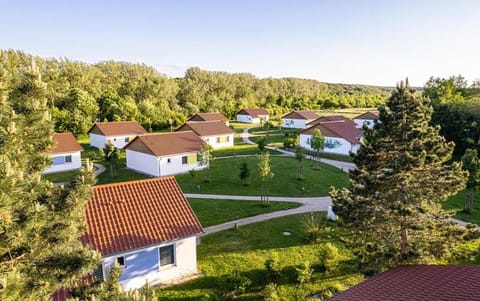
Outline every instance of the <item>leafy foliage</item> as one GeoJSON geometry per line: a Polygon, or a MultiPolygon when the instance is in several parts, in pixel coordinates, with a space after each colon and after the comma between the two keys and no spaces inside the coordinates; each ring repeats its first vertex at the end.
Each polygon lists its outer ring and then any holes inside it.
{"type": "Polygon", "coordinates": [[[478,153],[476,149],[467,149],[465,153],[462,157],[463,169],[468,171],[467,189],[471,190],[466,196],[464,210],[467,213],[471,213],[473,208],[474,198],[474,191],[478,189],[480,185],[480,160],[478,156],[478,153]]]}
{"type": "Polygon", "coordinates": [[[364,134],[364,142],[354,158],[357,169],[350,172],[350,184],[348,189],[337,190],[333,189],[331,193],[335,211],[351,229],[354,234],[349,244],[356,249],[362,263],[362,268],[367,271],[378,271],[405,262],[428,262],[443,259],[448,256],[449,250],[462,239],[465,230],[447,219],[449,215],[437,203],[457,192],[465,186],[466,174],[459,163],[445,164],[451,157],[454,145],[446,142],[439,134],[439,128],[429,126],[432,110],[429,99],[421,96],[408,86],[408,82],[402,82],[392,94],[385,106],[380,107],[380,122],[375,125],[373,129],[367,129],[364,134]]]}
{"type": "Polygon", "coordinates": [[[316,164],[316,168],[319,168],[320,152],[324,149],[325,143],[325,139],[320,130],[319,129],[315,129],[312,134],[311,138],[310,139],[310,146],[314,151],[314,155],[315,153],[314,159],[317,163],[316,164]]]}
{"type": "Polygon", "coordinates": [[[268,202],[268,194],[269,196],[268,187],[268,182],[269,182],[272,177],[273,179],[274,174],[271,170],[270,161],[270,157],[268,152],[264,152],[256,157],[258,157],[258,162],[257,169],[259,180],[261,183],[261,198],[262,202],[268,202]]]}
{"type": "Polygon", "coordinates": [[[250,176],[250,170],[246,161],[245,160],[241,162],[240,169],[239,177],[243,185],[248,185],[248,180],[250,176]]]}
{"type": "Polygon", "coordinates": [[[83,211],[84,205],[90,196],[90,186],[96,183],[92,165],[88,163],[71,183],[71,187],[56,186],[41,177],[41,173],[51,162],[48,153],[52,146],[52,125],[46,99],[46,89],[33,59],[28,69],[19,74],[16,83],[11,90],[7,92],[2,64],[0,63],[0,109],[0,295],[0,300],[39,300],[48,298],[54,292],[64,286],[75,286],[81,277],[92,271],[99,261],[100,257],[98,253],[82,245],[80,238],[84,234],[83,211]]]}

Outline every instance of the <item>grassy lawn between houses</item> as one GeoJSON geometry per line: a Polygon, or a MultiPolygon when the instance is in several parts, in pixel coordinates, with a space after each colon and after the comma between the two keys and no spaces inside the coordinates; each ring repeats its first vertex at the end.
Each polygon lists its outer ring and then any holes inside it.
{"type": "Polygon", "coordinates": [[[157,291],[157,296],[162,300],[219,300],[214,297],[222,287],[225,277],[235,271],[251,280],[252,284],[248,286],[245,293],[235,299],[238,300],[263,300],[262,291],[266,283],[265,261],[272,258],[277,259],[282,270],[278,286],[285,300],[294,300],[300,289],[310,295],[331,288],[335,291],[342,290],[363,280],[363,276],[356,271],[356,262],[352,255],[337,238],[347,234],[330,221],[328,227],[322,232],[320,242],[316,244],[306,242],[301,223],[307,214],[303,214],[279,218],[213,234],[203,237],[202,242],[197,249],[198,267],[205,276],[186,283],[157,291]],[[327,242],[334,244],[339,250],[340,265],[336,271],[325,273],[319,265],[320,247],[327,242]],[[312,282],[301,285],[297,283],[296,268],[307,262],[311,263],[314,270],[312,282]],[[290,236],[283,235],[284,230],[290,232],[290,236]]]}
{"type": "Polygon", "coordinates": [[[257,215],[276,211],[290,209],[299,207],[300,203],[288,202],[270,202],[268,206],[263,205],[260,201],[244,201],[222,200],[200,199],[188,198],[188,200],[195,213],[199,219],[203,227],[207,227],[238,219],[257,215]]]}
{"type": "MultiPolygon", "coordinates": [[[[228,148],[224,148],[211,151],[215,158],[216,157],[234,156],[237,155],[256,155],[261,153],[260,150],[257,145],[246,144],[242,144],[240,145],[235,145],[234,147],[228,148]]],[[[266,150],[271,154],[281,154],[280,152],[273,150],[266,150]]]]}
{"type": "Polygon", "coordinates": [[[455,217],[461,220],[480,225],[480,191],[476,191],[474,195],[475,195],[475,199],[472,212],[470,214],[463,212],[465,197],[467,190],[462,190],[457,194],[448,198],[442,205],[444,209],[453,210],[456,212],[455,217]]]}
{"type": "MultiPolygon", "coordinates": [[[[191,193],[205,193],[235,195],[259,195],[260,191],[260,184],[257,178],[257,167],[258,159],[255,157],[236,157],[238,158],[219,159],[214,161],[210,170],[210,182],[204,182],[206,171],[196,171],[193,177],[189,174],[177,175],[176,178],[184,192],[191,193]],[[250,170],[250,185],[246,186],[242,185],[239,176],[239,166],[245,160],[250,170]]],[[[325,164],[320,164],[320,169],[312,169],[313,162],[309,160],[304,160],[303,164],[304,168],[304,181],[296,180],[298,163],[293,157],[270,157],[271,168],[275,176],[270,180],[269,187],[270,195],[275,196],[325,196],[329,193],[331,186],[340,187],[346,186],[348,182],[347,174],[336,168],[325,164]]]]}

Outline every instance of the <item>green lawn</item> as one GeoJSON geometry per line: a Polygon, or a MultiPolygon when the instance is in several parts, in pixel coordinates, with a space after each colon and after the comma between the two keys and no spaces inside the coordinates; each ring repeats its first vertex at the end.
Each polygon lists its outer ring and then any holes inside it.
{"type": "MultiPolygon", "coordinates": [[[[219,159],[215,160],[212,165],[210,171],[211,182],[204,182],[204,171],[199,171],[193,178],[190,174],[178,175],[176,178],[184,192],[195,193],[209,193],[235,195],[259,195],[260,189],[260,184],[256,175],[256,167],[259,160],[255,157],[236,157],[238,158],[219,159]],[[242,185],[238,175],[240,163],[244,160],[247,162],[251,174],[249,187],[242,185]],[[200,190],[197,189],[199,184],[200,190]]],[[[269,185],[270,195],[283,196],[325,196],[329,193],[331,186],[339,187],[343,187],[347,185],[347,174],[334,167],[324,164],[320,164],[320,169],[312,169],[313,162],[308,160],[303,161],[304,169],[304,181],[295,180],[298,166],[298,162],[293,157],[271,157],[271,166],[274,176],[269,185]]]]}
{"type": "Polygon", "coordinates": [[[300,203],[286,202],[270,202],[268,207],[257,201],[244,201],[222,200],[201,199],[189,198],[188,200],[193,209],[200,221],[203,227],[206,227],[219,224],[226,222],[257,215],[276,211],[290,209],[299,207],[300,203]]]}
{"type": "Polygon", "coordinates": [[[339,230],[334,223],[329,223],[327,228],[322,234],[320,242],[316,244],[307,243],[302,228],[302,221],[306,215],[296,215],[275,219],[217,233],[202,238],[202,242],[198,247],[198,266],[205,276],[183,284],[157,291],[157,295],[162,300],[214,300],[213,295],[218,294],[223,279],[234,271],[249,278],[252,282],[244,294],[238,296],[236,300],[263,300],[262,290],[266,283],[266,275],[264,264],[267,259],[275,258],[279,261],[282,271],[280,280],[278,285],[285,300],[293,300],[293,296],[301,290],[309,295],[323,291],[333,286],[337,290],[342,290],[363,280],[363,276],[356,271],[356,264],[350,252],[339,242],[339,237],[347,235],[339,230]],[[319,247],[327,242],[331,242],[339,249],[340,265],[338,270],[325,274],[318,265],[319,259],[319,247]],[[297,284],[295,268],[306,262],[310,262],[314,270],[312,283],[301,285],[297,284]],[[290,236],[283,235],[284,230],[290,232],[290,236]]]}
{"type": "Polygon", "coordinates": [[[79,174],[79,170],[72,170],[74,171],[69,171],[54,173],[46,174],[42,176],[45,179],[49,181],[54,183],[67,182],[71,182],[74,178],[75,176],[79,174]]]}
{"type": "Polygon", "coordinates": [[[268,146],[277,147],[283,147],[284,143],[285,136],[282,134],[268,134],[265,136],[251,136],[248,138],[252,141],[256,143],[258,143],[258,141],[264,137],[265,137],[265,141],[268,146]]]}
{"type": "Polygon", "coordinates": [[[229,123],[230,127],[234,129],[236,133],[242,133],[244,128],[251,128],[257,126],[259,126],[258,125],[246,123],[243,123],[235,121],[230,121],[229,123]]]}
{"type": "Polygon", "coordinates": [[[462,220],[480,225],[480,191],[475,192],[475,199],[472,213],[468,214],[463,212],[466,190],[462,190],[456,195],[449,197],[447,201],[443,203],[443,208],[448,209],[454,210],[456,213],[455,217],[462,220]]]}
{"type": "MultiPolygon", "coordinates": [[[[244,155],[255,155],[260,154],[260,151],[257,145],[243,144],[240,145],[235,145],[234,147],[228,148],[224,148],[216,150],[213,150],[212,154],[213,152],[214,157],[223,157],[227,156],[244,155]]],[[[266,150],[271,154],[281,154],[280,152],[272,150],[266,150]]]]}
{"type": "Polygon", "coordinates": [[[377,108],[349,108],[345,109],[341,109],[325,110],[315,111],[322,116],[337,115],[342,115],[348,118],[352,119],[357,116],[368,111],[377,110],[377,108]]]}

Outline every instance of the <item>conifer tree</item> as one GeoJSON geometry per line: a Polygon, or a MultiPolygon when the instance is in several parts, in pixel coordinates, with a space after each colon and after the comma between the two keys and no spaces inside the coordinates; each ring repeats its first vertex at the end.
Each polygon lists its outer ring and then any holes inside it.
{"type": "MultiPolygon", "coordinates": [[[[0,95],[0,284],[0,300],[39,300],[48,299],[52,293],[62,287],[75,285],[81,277],[94,269],[98,263],[99,258],[98,253],[81,245],[80,237],[84,233],[83,214],[83,206],[90,195],[90,186],[96,180],[90,163],[73,182],[71,188],[54,187],[52,183],[41,178],[41,173],[51,162],[48,152],[52,146],[52,126],[44,95],[44,86],[33,60],[30,70],[25,72],[18,86],[13,87],[8,94],[0,95]]],[[[0,64],[0,86],[4,82],[0,64]]]]}
{"type": "Polygon", "coordinates": [[[445,164],[450,159],[454,147],[453,143],[446,143],[444,138],[439,135],[439,128],[429,126],[432,110],[430,99],[421,96],[408,86],[408,80],[399,84],[385,105],[381,107],[379,121],[372,129],[365,129],[363,144],[354,158],[357,168],[350,172],[350,183],[348,188],[331,192],[335,211],[354,232],[350,244],[356,247],[364,269],[373,272],[402,263],[433,262],[446,256],[453,245],[461,239],[465,230],[449,220],[450,215],[440,208],[439,202],[465,187],[466,175],[460,163],[445,164]]]}

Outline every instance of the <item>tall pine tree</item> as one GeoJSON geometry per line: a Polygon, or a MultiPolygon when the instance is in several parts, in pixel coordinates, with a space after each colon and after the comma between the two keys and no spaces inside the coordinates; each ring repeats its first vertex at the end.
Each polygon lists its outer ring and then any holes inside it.
{"type": "MultiPolygon", "coordinates": [[[[1,89],[0,101],[0,300],[38,300],[49,299],[51,293],[63,286],[72,286],[84,275],[93,270],[99,262],[99,254],[90,249],[83,247],[79,239],[84,232],[83,207],[90,194],[90,185],[94,184],[95,177],[90,163],[73,182],[71,188],[56,187],[41,177],[41,173],[50,163],[48,152],[52,146],[52,126],[44,95],[44,86],[33,60],[30,70],[25,72],[19,85],[8,89],[1,89]]],[[[5,83],[2,77],[2,67],[0,63],[0,85],[5,83]]]]}
{"type": "Polygon", "coordinates": [[[379,121],[372,129],[365,129],[363,145],[353,159],[358,169],[350,172],[350,186],[341,190],[333,189],[331,193],[335,211],[354,232],[353,238],[349,241],[357,250],[365,271],[375,272],[401,263],[432,262],[447,257],[452,246],[461,239],[465,230],[447,219],[451,216],[441,209],[439,202],[463,188],[466,181],[466,174],[459,163],[447,164],[454,147],[453,143],[446,143],[444,138],[439,135],[439,128],[428,126],[433,112],[429,99],[421,96],[408,86],[408,79],[405,83],[401,82],[388,100],[385,106],[381,107],[379,121]]]}

